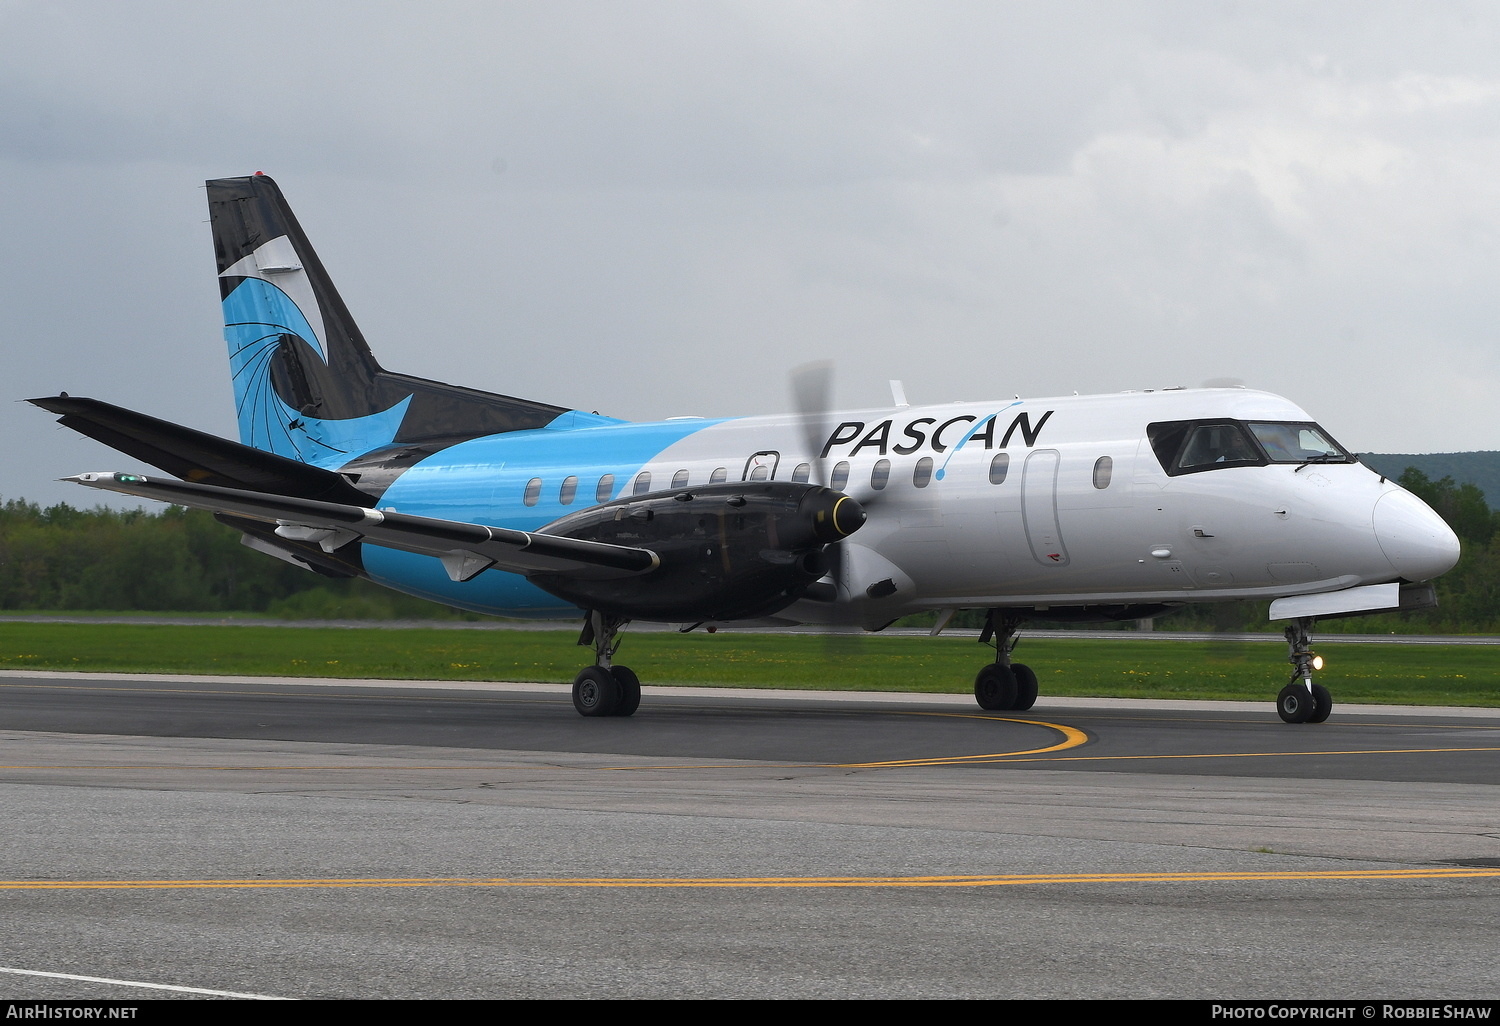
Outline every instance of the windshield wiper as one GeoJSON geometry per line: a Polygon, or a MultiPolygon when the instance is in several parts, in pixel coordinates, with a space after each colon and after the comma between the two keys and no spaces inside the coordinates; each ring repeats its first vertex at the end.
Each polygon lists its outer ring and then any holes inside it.
{"type": "Polygon", "coordinates": [[[1293,472],[1297,472],[1312,463],[1351,462],[1347,455],[1335,452],[1325,452],[1306,457],[1293,472]]]}

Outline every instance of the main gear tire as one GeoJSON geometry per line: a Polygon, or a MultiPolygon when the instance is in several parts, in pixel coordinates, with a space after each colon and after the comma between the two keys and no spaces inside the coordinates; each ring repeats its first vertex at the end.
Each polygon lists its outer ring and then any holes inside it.
{"type": "Polygon", "coordinates": [[[587,717],[614,716],[621,703],[621,686],[609,669],[593,665],[580,671],[573,684],[572,693],[573,704],[579,714],[587,717]]]}
{"type": "Polygon", "coordinates": [[[1307,684],[1301,681],[1295,681],[1282,689],[1277,698],[1277,710],[1280,717],[1284,722],[1295,724],[1308,722],[1316,711],[1316,701],[1307,684]]]}
{"type": "Polygon", "coordinates": [[[1333,702],[1330,693],[1327,688],[1319,684],[1313,683],[1312,692],[1314,704],[1314,711],[1308,718],[1306,722],[1311,723],[1321,723],[1326,721],[1329,717],[1333,708],[1333,702]]]}
{"type": "Polygon", "coordinates": [[[627,717],[633,715],[638,709],[641,699],[641,684],[636,674],[628,667],[617,664],[611,667],[611,672],[620,687],[620,701],[614,712],[614,716],[627,717]]]}
{"type": "Polygon", "coordinates": [[[974,689],[976,700],[981,708],[990,711],[1009,710],[1014,708],[1017,697],[1017,680],[1012,668],[993,663],[982,668],[976,676],[974,689]]]}
{"type": "Polygon", "coordinates": [[[1010,708],[1016,711],[1025,711],[1031,709],[1037,699],[1039,686],[1037,678],[1033,670],[1025,664],[1012,664],[1010,668],[1016,680],[1016,699],[1010,708]]]}

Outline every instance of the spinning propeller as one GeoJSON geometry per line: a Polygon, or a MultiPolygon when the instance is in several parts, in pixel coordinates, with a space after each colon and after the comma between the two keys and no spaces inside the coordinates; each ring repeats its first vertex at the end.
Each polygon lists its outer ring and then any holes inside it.
{"type": "MultiPolygon", "coordinates": [[[[809,481],[848,495],[847,481],[840,481],[836,488],[831,479],[832,462],[823,452],[833,425],[830,413],[832,404],[833,362],[825,360],[802,364],[790,372],[790,388],[799,428],[812,466],[809,481]]],[[[851,564],[848,540],[827,545],[823,552],[829,568],[828,576],[834,589],[832,626],[839,634],[858,626],[852,585],[848,578],[851,564]]],[[[879,492],[866,488],[856,500],[866,510],[879,502],[879,492]]]]}

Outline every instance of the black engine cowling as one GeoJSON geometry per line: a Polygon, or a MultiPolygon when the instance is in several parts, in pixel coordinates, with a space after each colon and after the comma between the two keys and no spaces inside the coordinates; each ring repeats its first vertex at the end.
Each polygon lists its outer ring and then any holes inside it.
{"type": "Polygon", "coordinates": [[[559,575],[535,574],[529,579],[540,587],[579,606],[624,618],[673,622],[744,619],[770,615],[793,603],[828,570],[822,550],[857,530],[865,522],[865,512],[853,498],[822,486],[785,482],[740,482],[644,494],[586,509],[554,521],[536,533],[648,548],[659,556],[660,567],[643,576],[609,580],[585,580],[559,575]]]}

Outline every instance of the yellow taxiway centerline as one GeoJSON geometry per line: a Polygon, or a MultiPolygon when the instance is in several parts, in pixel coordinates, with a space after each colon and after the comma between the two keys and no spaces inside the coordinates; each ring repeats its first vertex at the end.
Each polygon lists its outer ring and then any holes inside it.
{"type": "Polygon", "coordinates": [[[71,890],[427,888],[464,887],[511,888],[875,888],[976,887],[1039,885],[1213,882],[1265,882],[1470,879],[1500,877],[1500,867],[1425,867],[1364,870],[1029,874],[928,876],[811,877],[557,878],[339,878],[179,880],[54,880],[0,881],[0,890],[71,890]]]}
{"type": "MultiPolygon", "coordinates": [[[[1436,748],[1292,751],[1221,753],[1200,753],[1133,755],[1068,756],[1044,758],[1013,758],[1006,761],[1029,762],[1135,761],[1186,759],[1219,759],[1324,756],[1405,754],[1428,754],[1490,752],[1500,751],[1500,747],[1442,747],[1436,748]]],[[[1016,753],[1022,757],[1032,753],[1016,753]]]]}
{"type": "Polygon", "coordinates": [[[979,761],[983,762],[1044,754],[1074,748],[1086,743],[1089,739],[1085,732],[1074,727],[1042,721],[980,714],[931,714],[917,713],[911,715],[960,716],[964,718],[987,719],[1042,727],[1056,731],[1063,736],[1063,741],[1047,747],[1022,751],[961,756],[955,756],[840,764],[832,764],[837,768],[888,768],[953,765],[979,761]]]}

